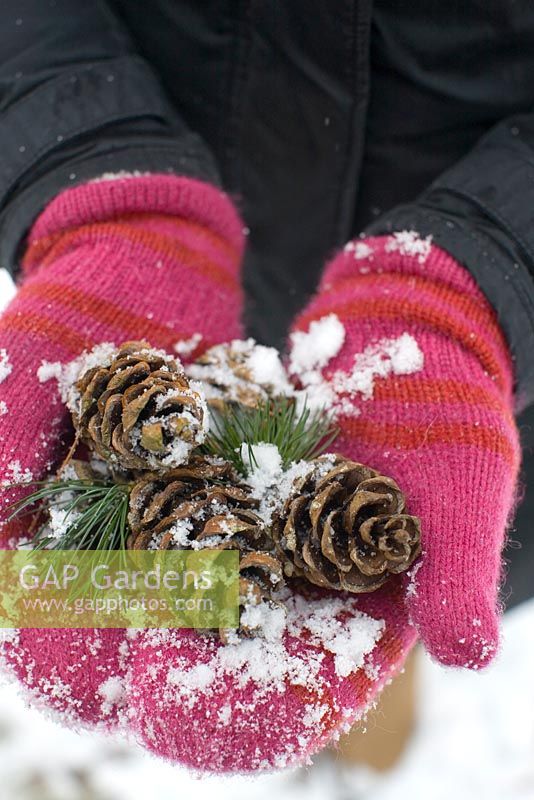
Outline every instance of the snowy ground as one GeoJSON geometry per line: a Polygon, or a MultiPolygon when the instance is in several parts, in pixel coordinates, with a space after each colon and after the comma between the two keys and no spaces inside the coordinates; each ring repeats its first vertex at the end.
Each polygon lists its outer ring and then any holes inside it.
{"type": "Polygon", "coordinates": [[[333,759],[320,757],[310,769],[257,778],[197,778],[180,769],[155,760],[133,746],[92,735],[71,733],[25,707],[12,685],[0,688],[0,800],[144,800],[148,797],[160,800],[211,800],[216,795],[219,800],[386,800],[451,800],[534,800],[534,600],[510,612],[505,618],[505,644],[497,663],[482,675],[442,669],[421,656],[422,679],[419,728],[402,762],[384,779],[361,770],[342,773],[333,759]]]}

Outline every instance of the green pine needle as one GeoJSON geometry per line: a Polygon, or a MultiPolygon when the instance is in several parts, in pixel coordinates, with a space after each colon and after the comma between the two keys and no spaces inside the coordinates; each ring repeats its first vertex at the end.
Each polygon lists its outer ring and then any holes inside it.
{"type": "Polygon", "coordinates": [[[39,528],[31,542],[34,549],[110,550],[125,549],[129,531],[127,519],[129,502],[130,486],[99,480],[57,480],[36,484],[41,487],[15,504],[10,518],[36,514],[35,505],[45,502],[49,507],[65,512],[65,532],[59,537],[48,536],[46,523],[39,528]]]}
{"type": "Polygon", "coordinates": [[[221,414],[212,414],[215,429],[209,433],[202,449],[204,453],[220,457],[233,463],[239,473],[246,476],[252,464],[256,463],[252,446],[256,444],[266,443],[275,445],[278,449],[285,470],[293,463],[304,459],[311,460],[317,457],[327,450],[339,433],[339,429],[333,425],[331,418],[323,409],[312,413],[306,406],[299,412],[295,400],[282,396],[267,400],[254,409],[231,405],[221,414]],[[248,446],[248,464],[244,461],[241,452],[243,442],[248,446]]]}

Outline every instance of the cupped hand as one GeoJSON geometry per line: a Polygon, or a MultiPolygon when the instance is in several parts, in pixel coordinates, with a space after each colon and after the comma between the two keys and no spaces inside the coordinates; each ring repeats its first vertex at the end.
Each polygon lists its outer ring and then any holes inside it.
{"type": "MultiPolygon", "coordinates": [[[[200,349],[240,334],[241,291],[238,277],[243,246],[242,223],[230,202],[219,190],[191,179],[156,175],[100,181],[70,189],[58,196],[39,217],[29,235],[19,291],[0,319],[0,482],[0,529],[2,547],[11,549],[28,532],[27,523],[9,522],[13,504],[31,490],[30,483],[43,479],[60,464],[72,441],[71,420],[54,377],[58,368],[99,343],[143,339],[172,353],[174,344],[201,332],[200,349]]],[[[87,723],[116,721],[117,706],[101,691],[107,682],[123,675],[127,666],[125,632],[110,630],[22,630],[3,647],[4,658],[37,701],[58,711],[68,722],[87,723]]]]}
{"type": "Polygon", "coordinates": [[[335,314],[344,327],[345,337],[341,351],[326,365],[321,378],[331,386],[338,405],[341,434],[335,446],[345,455],[369,465],[396,480],[406,496],[409,512],[421,518],[423,554],[405,583],[405,606],[429,653],[444,664],[479,669],[490,662],[497,650],[499,639],[499,588],[502,546],[514,500],[520,455],[518,434],[513,415],[513,376],[510,356],[494,312],[469,274],[446,253],[411,231],[389,236],[352,242],[327,267],[319,293],[297,323],[297,330],[309,333],[310,327],[335,314]]]}

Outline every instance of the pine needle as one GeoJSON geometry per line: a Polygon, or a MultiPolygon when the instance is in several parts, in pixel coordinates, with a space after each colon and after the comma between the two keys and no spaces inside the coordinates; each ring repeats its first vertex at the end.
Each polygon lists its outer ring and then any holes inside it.
{"type": "Polygon", "coordinates": [[[10,519],[36,513],[34,505],[45,503],[48,507],[64,513],[65,531],[59,536],[50,536],[50,524],[44,523],[30,541],[34,549],[111,550],[125,549],[129,530],[127,520],[130,486],[105,481],[71,480],[56,480],[49,482],[39,483],[36,491],[14,504],[10,519]]]}
{"type": "Polygon", "coordinates": [[[254,409],[231,405],[221,414],[213,415],[215,430],[210,432],[202,448],[204,453],[220,457],[233,463],[239,473],[246,476],[249,468],[241,454],[242,444],[248,445],[248,456],[249,464],[256,464],[252,445],[263,443],[273,444],[277,447],[285,470],[293,463],[304,459],[311,460],[326,452],[337,436],[340,430],[333,424],[329,415],[323,410],[313,412],[305,406],[300,412],[293,398],[278,397],[267,400],[254,409]]]}

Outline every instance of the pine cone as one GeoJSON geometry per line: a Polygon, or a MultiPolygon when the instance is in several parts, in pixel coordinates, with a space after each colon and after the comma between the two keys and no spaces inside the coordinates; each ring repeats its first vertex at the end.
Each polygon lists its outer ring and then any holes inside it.
{"type": "Polygon", "coordinates": [[[405,499],[396,483],[372,469],[339,456],[332,462],[330,457],[324,456],[315,460],[314,466],[308,474],[295,482],[292,493],[274,522],[272,533],[277,553],[284,559],[284,571],[287,576],[304,577],[315,585],[352,592],[368,592],[379,588],[389,576],[407,570],[420,553],[420,524],[417,518],[404,513],[405,499]]]}
{"type": "Polygon", "coordinates": [[[256,344],[252,338],[247,340],[235,340],[226,344],[217,345],[209,349],[192,364],[187,367],[187,373],[191,377],[202,382],[208,405],[216,410],[223,411],[229,403],[254,408],[270,397],[283,393],[290,386],[276,350],[256,344]]]}
{"type": "MultiPolygon", "coordinates": [[[[275,554],[266,552],[262,550],[241,550],[239,564],[239,610],[240,620],[239,635],[250,637],[262,635],[261,620],[257,626],[246,622],[243,615],[245,610],[250,610],[250,608],[265,603],[272,607],[282,605],[272,600],[273,591],[284,584],[282,561],[275,554]]],[[[219,636],[223,643],[227,643],[232,640],[232,630],[219,629],[219,636]]],[[[230,549],[235,548],[235,544],[228,541],[217,549],[230,549]]]]}
{"type": "Polygon", "coordinates": [[[258,504],[245,487],[239,486],[232,465],[223,461],[213,463],[201,457],[193,457],[188,465],[161,473],[146,473],[133,487],[130,496],[129,522],[131,533],[128,543],[129,549],[173,549],[190,548],[194,542],[215,546],[227,539],[230,533],[233,542],[241,547],[253,548],[265,543],[265,535],[260,518],[254,511],[258,504]]]}
{"type": "Polygon", "coordinates": [[[102,457],[127,469],[160,469],[177,466],[186,461],[192,449],[203,442],[207,427],[207,412],[202,396],[192,388],[179,363],[172,358],[151,349],[147,342],[126,342],[118,349],[108,365],[92,367],[80,377],[75,386],[80,396],[77,411],[73,412],[74,424],[84,442],[102,457]]]}
{"type": "MultiPolygon", "coordinates": [[[[232,466],[227,462],[212,463],[197,456],[187,466],[162,473],[146,473],[134,486],[130,495],[129,525],[132,531],[127,544],[129,549],[176,549],[189,548],[197,542],[205,548],[218,550],[233,549],[240,551],[239,576],[240,614],[247,605],[256,605],[263,601],[271,601],[272,590],[283,582],[282,564],[278,557],[265,551],[270,546],[260,518],[254,511],[258,504],[245,487],[239,486],[232,466]]],[[[262,632],[242,624],[240,634],[255,635],[262,632]]],[[[223,641],[228,642],[229,632],[221,629],[219,633],[223,641]]]]}
{"type": "Polygon", "coordinates": [[[102,460],[96,456],[87,461],[87,458],[73,458],[68,459],[64,465],[62,465],[58,474],[58,478],[62,480],[73,479],[90,483],[105,481],[122,484],[131,484],[135,479],[136,473],[124,469],[119,465],[102,460]]]}

